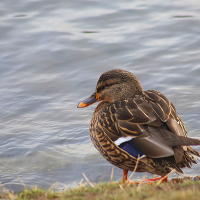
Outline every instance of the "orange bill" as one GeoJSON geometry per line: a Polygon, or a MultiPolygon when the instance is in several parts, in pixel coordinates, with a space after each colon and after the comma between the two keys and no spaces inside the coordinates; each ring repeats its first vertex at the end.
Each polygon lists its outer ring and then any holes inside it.
{"type": "Polygon", "coordinates": [[[77,107],[80,108],[86,107],[96,102],[101,100],[96,93],[95,91],[90,97],[86,99],[79,103],[77,107]]]}

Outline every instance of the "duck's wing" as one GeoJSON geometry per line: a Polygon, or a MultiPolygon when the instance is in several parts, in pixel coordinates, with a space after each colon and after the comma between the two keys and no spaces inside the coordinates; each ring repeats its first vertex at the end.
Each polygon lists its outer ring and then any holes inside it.
{"type": "MultiPolygon", "coordinates": [[[[131,98],[124,100],[115,102],[106,107],[101,114],[99,120],[101,125],[107,129],[110,133],[112,135],[116,137],[125,137],[130,136],[134,138],[138,137],[142,138],[151,136],[151,133],[149,131],[148,126],[158,127],[158,128],[162,127],[167,129],[167,125],[164,124],[171,118],[175,121],[174,119],[177,115],[175,109],[173,113],[174,118],[171,117],[171,105],[169,101],[163,94],[156,91],[147,91],[142,94],[135,97],[136,98],[131,98]]],[[[176,129],[175,125],[171,121],[171,127],[174,127],[174,131],[176,129]]]]}
{"type": "Polygon", "coordinates": [[[135,96],[137,97],[115,102],[105,109],[104,108],[101,124],[105,132],[113,141],[117,145],[121,148],[126,149],[127,152],[133,155],[133,151],[136,152],[137,150],[139,155],[144,154],[150,157],[164,157],[174,155],[174,151],[173,147],[177,146],[186,145],[200,145],[200,141],[196,139],[187,138],[187,133],[181,120],[176,113],[176,111],[173,105],[162,93],[153,90],[145,91],[142,95],[135,96]]]}

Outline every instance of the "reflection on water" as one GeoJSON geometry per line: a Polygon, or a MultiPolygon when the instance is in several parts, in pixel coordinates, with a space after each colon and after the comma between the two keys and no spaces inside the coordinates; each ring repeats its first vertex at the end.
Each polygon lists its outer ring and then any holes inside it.
{"type": "MultiPolygon", "coordinates": [[[[116,68],[121,68],[133,72],[141,82],[145,90],[154,89],[161,91],[175,104],[176,108],[186,125],[190,136],[199,137],[200,92],[199,94],[200,78],[200,42],[199,38],[200,28],[199,11],[200,5],[198,1],[177,0],[168,2],[158,1],[117,1],[113,2],[101,1],[43,1],[28,1],[22,0],[19,4],[11,0],[0,2],[1,13],[0,26],[1,31],[0,38],[1,45],[0,52],[0,86],[0,128],[1,132],[0,147],[0,182],[9,189],[17,191],[24,188],[17,177],[19,175],[27,186],[36,185],[48,188],[55,182],[59,182],[58,188],[65,188],[73,185],[73,181],[81,181],[83,171],[91,181],[96,182],[103,180],[109,181],[112,166],[102,158],[90,141],[88,127],[91,116],[96,105],[83,109],[76,109],[78,102],[93,93],[99,76],[105,71],[116,68]]],[[[193,170],[185,169],[186,174],[195,175],[199,173],[199,166],[193,166],[193,170]]],[[[117,180],[122,177],[122,170],[115,168],[114,176],[117,180]]],[[[141,178],[144,174],[136,173],[133,178],[141,178]]],[[[200,152],[199,147],[194,148],[200,152]]]]}

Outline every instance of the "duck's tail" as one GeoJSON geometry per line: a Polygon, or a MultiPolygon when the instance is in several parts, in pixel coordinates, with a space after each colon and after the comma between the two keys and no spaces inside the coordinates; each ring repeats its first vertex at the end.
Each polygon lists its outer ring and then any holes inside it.
{"type": "Polygon", "coordinates": [[[196,151],[189,146],[188,145],[187,150],[188,152],[196,156],[200,157],[200,153],[196,151]]]}

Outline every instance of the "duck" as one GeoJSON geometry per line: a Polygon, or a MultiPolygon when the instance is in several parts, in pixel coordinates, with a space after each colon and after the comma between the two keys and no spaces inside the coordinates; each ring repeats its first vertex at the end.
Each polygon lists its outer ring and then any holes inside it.
{"type": "Polygon", "coordinates": [[[160,176],[156,178],[146,179],[150,182],[160,180],[167,180],[169,174],[172,170],[178,173],[184,173],[182,169],[186,167],[191,168],[192,164],[197,164],[196,158],[200,157],[200,153],[191,148],[192,145],[200,145],[200,140],[188,137],[187,131],[183,122],[177,113],[174,104],[163,94],[155,90],[148,90],[144,91],[141,84],[134,74],[128,71],[120,69],[113,69],[102,74],[97,83],[95,92],[90,96],[78,104],[77,108],[84,108],[96,102],[99,102],[94,112],[89,125],[89,131],[92,142],[96,148],[107,161],[123,170],[123,180],[127,182],[127,176],[129,171],[146,172],[160,176]]]}

